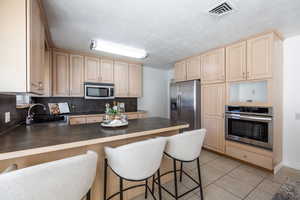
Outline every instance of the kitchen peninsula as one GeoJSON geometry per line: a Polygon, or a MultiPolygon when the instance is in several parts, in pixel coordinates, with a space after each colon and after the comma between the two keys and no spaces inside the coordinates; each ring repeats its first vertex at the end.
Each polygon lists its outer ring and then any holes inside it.
{"type": "MultiPolygon", "coordinates": [[[[188,124],[180,122],[173,122],[168,119],[162,118],[145,118],[139,119],[129,120],[129,125],[125,127],[112,129],[106,128],[102,128],[99,123],[75,125],[71,126],[67,123],[57,122],[36,124],[29,126],[20,126],[11,130],[0,137],[0,171],[13,164],[17,164],[18,168],[22,168],[60,159],[85,153],[88,150],[92,150],[98,153],[98,166],[96,178],[92,188],[92,200],[102,199],[103,189],[103,171],[104,155],[103,146],[109,146],[114,147],[158,136],[168,136],[178,134],[180,130],[188,127],[188,124]]],[[[114,193],[118,188],[115,183],[117,177],[112,173],[108,174],[110,186],[108,193],[114,193]]],[[[143,188],[138,188],[125,193],[126,199],[129,199],[143,192],[143,188]]],[[[170,164],[168,160],[164,160],[162,164],[162,171],[166,170],[170,164]]],[[[164,181],[169,180],[167,176],[164,181]]]]}

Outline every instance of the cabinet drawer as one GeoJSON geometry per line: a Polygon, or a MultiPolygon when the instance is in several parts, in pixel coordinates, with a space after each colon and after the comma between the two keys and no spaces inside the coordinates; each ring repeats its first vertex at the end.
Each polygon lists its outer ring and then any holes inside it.
{"type": "Polygon", "coordinates": [[[226,146],[226,154],[233,157],[250,163],[267,169],[272,170],[273,168],[272,162],[272,158],[270,157],[259,154],[241,149],[231,146],[226,146]]]}
{"type": "Polygon", "coordinates": [[[101,116],[94,116],[92,117],[87,117],[86,119],[86,123],[95,123],[102,122],[103,121],[103,117],[101,116]]]}
{"type": "Polygon", "coordinates": [[[139,114],[139,118],[147,118],[147,114],[145,113],[141,113],[143,114],[139,114]]]}
{"type": "Polygon", "coordinates": [[[128,119],[135,119],[139,118],[139,115],[137,114],[129,114],[128,117],[128,119]]]}
{"type": "Polygon", "coordinates": [[[71,118],[70,121],[71,126],[72,125],[81,124],[85,124],[86,122],[86,118],[84,117],[74,117],[76,118],[71,118]]]}

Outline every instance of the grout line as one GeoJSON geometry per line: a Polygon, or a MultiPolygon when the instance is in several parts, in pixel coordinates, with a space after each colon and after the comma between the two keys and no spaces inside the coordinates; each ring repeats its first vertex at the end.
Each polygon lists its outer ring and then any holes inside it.
{"type": "Polygon", "coordinates": [[[258,188],[259,185],[265,180],[266,180],[266,177],[265,177],[251,190],[242,200],[246,199],[256,188],[258,188]]]}

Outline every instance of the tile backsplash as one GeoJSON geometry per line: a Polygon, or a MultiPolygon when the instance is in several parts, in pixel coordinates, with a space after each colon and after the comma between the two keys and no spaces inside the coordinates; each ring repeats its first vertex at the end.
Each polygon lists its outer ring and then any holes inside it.
{"type": "Polygon", "coordinates": [[[25,120],[27,109],[16,109],[16,97],[17,96],[13,95],[0,94],[0,135],[7,129],[21,123],[25,121],[25,120]],[[10,112],[10,121],[9,123],[5,123],[5,112],[10,112]]]}
{"type": "Polygon", "coordinates": [[[86,99],[79,97],[32,97],[32,101],[35,103],[41,103],[47,106],[47,112],[49,113],[48,107],[48,103],[60,103],[67,102],[69,105],[71,114],[72,113],[93,113],[97,112],[100,113],[104,113],[105,111],[105,104],[108,103],[112,104],[114,102],[112,101],[120,102],[124,102],[125,104],[125,111],[128,112],[133,112],[137,111],[137,98],[117,98],[112,100],[86,99]]]}

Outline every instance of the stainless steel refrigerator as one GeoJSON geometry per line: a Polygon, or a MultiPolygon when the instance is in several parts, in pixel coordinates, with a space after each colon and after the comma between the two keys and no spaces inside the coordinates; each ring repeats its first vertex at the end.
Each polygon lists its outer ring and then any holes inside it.
{"type": "Polygon", "coordinates": [[[176,121],[181,121],[189,123],[190,127],[185,130],[190,130],[199,129],[201,126],[201,89],[200,80],[194,80],[192,81],[188,81],[173,83],[170,84],[170,116],[171,120],[176,121]]]}

